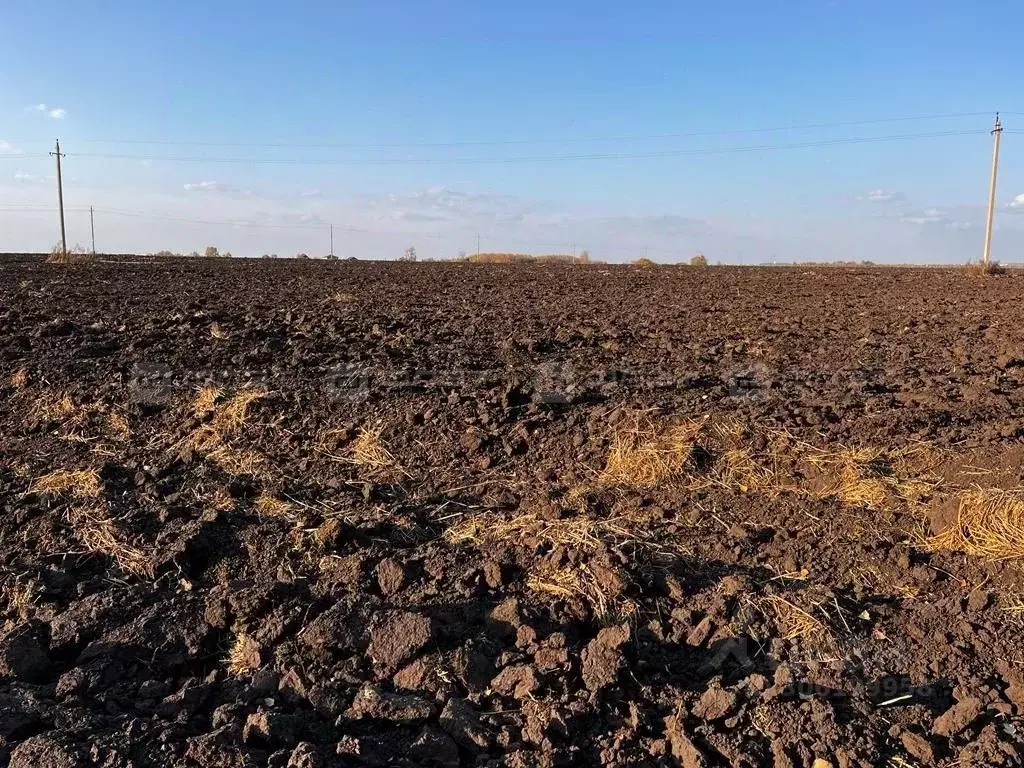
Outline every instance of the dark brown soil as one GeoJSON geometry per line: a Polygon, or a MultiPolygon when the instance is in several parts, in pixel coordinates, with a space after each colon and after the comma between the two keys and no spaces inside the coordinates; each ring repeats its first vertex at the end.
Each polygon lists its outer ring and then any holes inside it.
{"type": "Polygon", "coordinates": [[[57,266],[22,256],[0,262],[0,766],[288,766],[834,766],[1024,765],[1024,584],[1019,565],[940,548],[932,540],[957,520],[956,488],[1024,486],[1024,334],[1019,311],[1024,275],[976,276],[959,270],[658,268],[583,266],[133,260],[57,266]],[[750,484],[714,482],[725,456],[698,440],[680,473],[648,483],[606,482],[609,453],[629,423],[670,425],[705,417],[730,420],[758,452],[781,430],[814,450],[927,448],[938,456],[932,484],[893,504],[850,500],[782,451],[776,458],[809,491],[768,492],[750,484]]]}

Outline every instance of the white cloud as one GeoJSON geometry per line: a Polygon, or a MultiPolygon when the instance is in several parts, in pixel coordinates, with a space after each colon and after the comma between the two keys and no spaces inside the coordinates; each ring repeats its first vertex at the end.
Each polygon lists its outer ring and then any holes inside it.
{"type": "Polygon", "coordinates": [[[15,172],[13,176],[14,180],[21,183],[26,183],[33,184],[42,183],[45,181],[45,177],[35,174],[21,172],[15,172]]]}
{"type": "Polygon", "coordinates": [[[29,110],[47,114],[51,118],[57,120],[64,120],[67,115],[67,111],[63,108],[50,106],[44,103],[40,103],[29,107],[29,110]]]}
{"type": "Polygon", "coordinates": [[[192,192],[221,192],[228,191],[224,185],[216,181],[200,181],[202,182],[186,183],[184,186],[184,190],[192,192]]]}
{"type": "Polygon", "coordinates": [[[949,223],[950,219],[937,208],[931,208],[921,212],[916,213],[909,215],[905,215],[900,218],[901,222],[917,225],[924,225],[949,223]]]}
{"type": "Polygon", "coordinates": [[[1009,207],[1014,208],[1019,208],[1024,209],[1024,193],[1023,193],[1016,196],[1012,202],[1010,203],[1009,207]]]}
{"type": "Polygon", "coordinates": [[[213,180],[203,180],[205,181],[192,182],[184,184],[184,190],[190,193],[242,200],[255,199],[264,197],[251,190],[238,188],[222,182],[213,180]]]}
{"type": "Polygon", "coordinates": [[[10,142],[0,139],[0,153],[16,153],[14,146],[10,142]]]}
{"type": "Polygon", "coordinates": [[[306,190],[300,193],[300,197],[309,199],[314,198],[318,198],[322,197],[322,191],[319,189],[309,189],[311,190],[306,190]]]}
{"type": "Polygon", "coordinates": [[[874,203],[881,203],[900,202],[905,200],[905,196],[899,192],[882,189],[876,189],[857,199],[874,203]]]}

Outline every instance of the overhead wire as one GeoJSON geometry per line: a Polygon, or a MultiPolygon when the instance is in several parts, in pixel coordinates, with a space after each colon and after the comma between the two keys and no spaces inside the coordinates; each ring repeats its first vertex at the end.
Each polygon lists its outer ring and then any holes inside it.
{"type": "Polygon", "coordinates": [[[970,130],[931,132],[868,137],[851,137],[785,144],[766,144],[735,147],[703,148],[627,153],[603,153],[560,155],[519,156],[495,158],[463,158],[346,159],[318,158],[314,159],[194,156],[110,153],[66,152],[68,157],[170,162],[226,164],[332,166],[453,165],[534,163],[603,160],[616,160],[715,155],[877,143],[984,134],[988,131],[970,130]]]}
{"type": "MultiPolygon", "coordinates": [[[[81,139],[79,143],[122,145],[144,145],[218,147],[342,149],[446,148],[457,147],[562,144],[645,141],[680,138],[689,138],[828,129],[892,123],[977,117],[993,114],[989,112],[962,112],[827,122],[748,128],[731,128],[625,135],[552,138],[525,138],[434,142],[428,141],[367,143],[345,142],[228,142],[151,139],[81,139]]],[[[1010,111],[1001,114],[1017,114],[1010,111]]]]}

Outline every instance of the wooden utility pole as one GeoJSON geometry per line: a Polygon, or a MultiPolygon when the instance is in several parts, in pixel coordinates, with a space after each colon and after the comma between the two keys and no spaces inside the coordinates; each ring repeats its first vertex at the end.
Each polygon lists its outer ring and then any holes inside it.
{"type": "Polygon", "coordinates": [[[333,223],[330,226],[330,256],[334,256],[334,236],[333,223]]]}
{"type": "Polygon", "coordinates": [[[90,206],[90,219],[91,241],[91,252],[94,257],[96,255],[95,236],[94,217],[94,213],[93,208],[94,207],[90,206]]]}
{"type": "Polygon", "coordinates": [[[997,178],[1001,135],[1003,130],[998,113],[997,112],[994,128],[992,132],[994,139],[994,148],[989,197],[983,258],[983,265],[987,270],[990,264],[991,242],[996,200],[997,178]]]}
{"type": "Polygon", "coordinates": [[[56,140],[56,150],[50,155],[56,157],[58,196],[61,237],[62,259],[66,261],[68,256],[67,249],[62,183],[61,160],[62,155],[60,150],[59,139],[56,140]]]}

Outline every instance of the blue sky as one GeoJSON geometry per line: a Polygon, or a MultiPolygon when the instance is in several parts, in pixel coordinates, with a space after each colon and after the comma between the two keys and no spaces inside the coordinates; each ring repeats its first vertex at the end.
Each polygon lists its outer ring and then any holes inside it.
{"type": "MultiPolygon", "coordinates": [[[[587,249],[594,257],[679,259],[701,250],[713,261],[868,258],[913,261],[964,261],[977,256],[987,191],[992,113],[999,108],[1010,131],[1024,128],[1024,89],[1015,55],[1024,7],[1014,2],[791,0],[784,2],[673,3],[270,2],[83,3],[8,0],[0,33],[0,249],[48,249],[56,240],[50,148],[56,135],[63,141],[70,240],[88,242],[87,206],[96,206],[98,247],[109,250],[190,250],[214,243],[239,255],[327,251],[327,224],[335,224],[337,253],[392,258],[411,244],[423,255],[444,257],[475,250],[478,231],[484,250],[561,251],[587,249]],[[966,134],[848,144],[845,140],[950,132],[966,134]],[[835,124],[937,114],[955,117],[842,125],[835,124]]],[[[995,251],[1005,261],[1024,259],[1024,196],[1024,134],[1005,134],[995,251]]]]}

